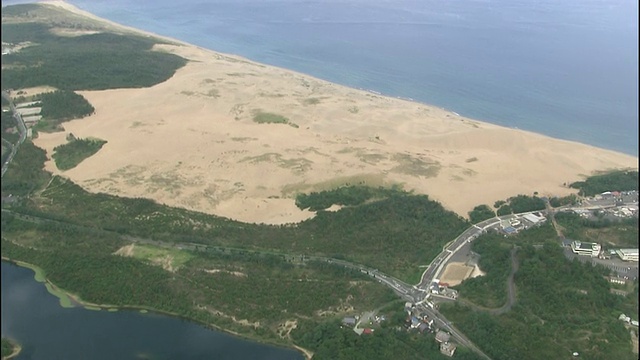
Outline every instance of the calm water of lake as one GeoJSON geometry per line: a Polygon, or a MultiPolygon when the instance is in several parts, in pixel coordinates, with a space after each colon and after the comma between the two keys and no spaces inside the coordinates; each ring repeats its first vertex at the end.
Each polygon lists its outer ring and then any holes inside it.
{"type": "Polygon", "coordinates": [[[62,359],[66,360],[161,359],[225,359],[302,360],[303,356],[296,351],[264,345],[203,328],[197,324],[165,316],[128,311],[113,312],[88,310],[83,308],[61,308],[58,299],[47,291],[44,284],[36,282],[32,270],[1,262],[1,336],[15,339],[24,347],[18,360],[49,360],[62,359]]]}

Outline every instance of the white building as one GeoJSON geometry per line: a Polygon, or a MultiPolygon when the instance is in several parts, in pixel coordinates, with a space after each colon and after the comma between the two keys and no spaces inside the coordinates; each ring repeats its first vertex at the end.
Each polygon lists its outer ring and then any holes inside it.
{"type": "Polygon", "coordinates": [[[616,254],[624,261],[633,261],[638,262],[639,260],[639,249],[618,249],[617,251],[616,249],[616,254]]]}
{"type": "Polygon", "coordinates": [[[601,245],[596,243],[583,242],[575,240],[571,244],[572,251],[577,254],[586,256],[597,257],[601,250],[601,245]]]}
{"type": "Polygon", "coordinates": [[[547,219],[543,216],[538,216],[532,213],[531,214],[527,214],[523,216],[523,218],[535,225],[541,223],[545,221],[547,219]]]}

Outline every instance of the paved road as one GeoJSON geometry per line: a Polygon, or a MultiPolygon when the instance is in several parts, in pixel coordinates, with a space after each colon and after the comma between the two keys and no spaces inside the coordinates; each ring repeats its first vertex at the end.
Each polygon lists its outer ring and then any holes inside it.
{"type": "Polygon", "coordinates": [[[20,145],[26,140],[27,130],[23,120],[20,114],[16,111],[15,106],[9,95],[6,92],[2,91],[0,95],[9,102],[12,113],[13,111],[13,116],[17,124],[20,135],[18,142],[11,147],[11,152],[9,156],[2,166],[0,177],[3,177],[7,170],[9,165],[13,159],[20,145]]]}
{"type": "MultiPolygon", "coordinates": [[[[197,251],[211,251],[236,252],[277,255],[285,258],[298,257],[303,261],[321,261],[356,270],[372,277],[382,284],[390,288],[400,297],[414,303],[429,316],[442,328],[447,329],[458,343],[469,348],[486,359],[491,359],[457,329],[441,314],[430,306],[428,287],[437,278],[451,257],[464,246],[466,242],[471,242],[490,228],[498,226],[502,220],[518,218],[526,214],[546,211],[534,211],[518,214],[514,214],[492,218],[471,226],[444,247],[442,252],[435,258],[423,273],[421,280],[417,285],[413,286],[406,283],[401,280],[368,267],[339,259],[317,256],[295,255],[270,251],[214,246],[208,246],[203,244],[189,243],[169,243],[153,240],[124,236],[129,241],[167,247],[177,247],[197,251]]],[[[507,304],[496,311],[507,312],[516,301],[513,277],[517,269],[517,261],[515,257],[515,252],[512,252],[512,271],[509,277],[508,285],[509,297],[507,304]]],[[[22,215],[2,208],[2,212],[8,212],[30,221],[58,221],[22,215]]],[[[90,229],[94,231],[109,231],[69,224],[65,225],[90,229]]],[[[122,236],[114,232],[113,235],[122,236]]]]}

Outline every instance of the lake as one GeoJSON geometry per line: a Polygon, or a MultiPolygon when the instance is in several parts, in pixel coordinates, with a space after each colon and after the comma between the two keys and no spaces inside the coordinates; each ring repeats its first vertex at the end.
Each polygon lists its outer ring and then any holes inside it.
{"type": "Polygon", "coordinates": [[[54,359],[75,360],[151,359],[158,360],[180,359],[189,360],[219,359],[238,360],[243,359],[280,360],[300,360],[305,359],[299,352],[249,341],[220,332],[207,329],[197,324],[176,318],[149,313],[144,314],[136,311],[121,311],[115,312],[88,310],[82,307],[64,308],[60,306],[58,298],[49,293],[43,283],[35,281],[33,271],[3,261],[1,265],[1,326],[2,336],[16,339],[23,346],[18,360],[50,360],[54,359]]]}

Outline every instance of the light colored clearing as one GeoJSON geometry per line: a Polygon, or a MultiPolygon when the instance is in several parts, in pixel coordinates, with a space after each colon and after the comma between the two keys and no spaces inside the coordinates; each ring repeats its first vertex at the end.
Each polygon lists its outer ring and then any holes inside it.
{"type": "Polygon", "coordinates": [[[81,29],[55,27],[48,30],[53,34],[58,36],[67,37],[74,37],[94,34],[101,33],[101,31],[81,29]]]}
{"type": "Polygon", "coordinates": [[[225,318],[230,319],[235,323],[240,325],[249,327],[258,328],[262,325],[257,321],[255,322],[251,322],[246,319],[238,319],[234,316],[225,314],[221,311],[214,309],[207,307],[209,306],[196,305],[196,308],[205,310],[210,313],[216,316],[224,317],[225,318]]]}
{"type": "Polygon", "coordinates": [[[335,205],[331,205],[329,208],[325,209],[325,211],[336,212],[342,209],[343,207],[342,205],[334,204],[335,205]]]}
{"type": "Polygon", "coordinates": [[[473,268],[473,272],[471,273],[470,277],[473,278],[480,276],[483,276],[487,274],[481,270],[476,263],[473,268]]]}
{"type": "Polygon", "coordinates": [[[463,263],[454,262],[447,265],[443,274],[440,280],[441,282],[448,283],[451,287],[459,284],[464,280],[468,278],[473,272],[474,268],[463,263]]]}
{"type": "MultiPolygon", "coordinates": [[[[94,115],[65,123],[65,129],[78,137],[96,137],[109,141],[101,151],[63,174],[51,160],[45,163],[46,170],[67,177],[89,191],[152,199],[164,204],[227,217],[245,222],[281,224],[298,222],[312,217],[314,213],[298,210],[293,197],[300,192],[325,190],[348,184],[357,185],[363,174],[383,184],[402,184],[404,189],[425,194],[464,217],[477,205],[536,191],[542,196],[562,196],[577,192],[561,184],[579,180],[595,171],[619,168],[637,168],[638,157],[463,118],[441,108],[377,95],[331,83],[288,70],[263,65],[236,56],[226,55],[180,42],[181,46],[158,44],[153,49],[176,54],[191,60],[167,81],[149,88],[79,92],[97,109],[94,115]],[[289,119],[300,127],[281,126],[267,127],[253,122],[251,109],[268,109],[289,119]],[[182,96],[181,92],[208,93],[213,84],[206,79],[214,79],[218,97],[182,96]],[[113,177],[120,169],[139,169],[139,173],[113,177]],[[312,106],[303,103],[308,98],[323,99],[312,106]],[[306,151],[310,148],[322,149],[322,154],[306,151]],[[264,97],[261,93],[284,95],[264,97]],[[228,74],[253,74],[249,76],[232,76],[228,74]],[[133,118],[139,126],[131,127],[133,118]]],[[[66,143],[65,132],[43,134],[33,141],[51,155],[55,146],[66,143]]],[[[77,13],[84,13],[66,3],[55,3],[77,13]]],[[[363,184],[377,186],[374,181],[363,184]]]]}
{"type": "Polygon", "coordinates": [[[295,320],[287,320],[283,323],[279,323],[277,330],[278,335],[282,338],[290,339],[290,335],[291,331],[297,328],[297,320],[293,319],[295,320]]]}
{"type": "Polygon", "coordinates": [[[241,277],[247,277],[247,275],[245,273],[237,271],[232,271],[220,269],[204,269],[203,271],[210,274],[222,273],[226,273],[234,276],[241,277]]]}
{"type": "Polygon", "coordinates": [[[145,260],[154,265],[157,265],[168,271],[173,272],[177,271],[180,267],[190,260],[192,256],[187,252],[176,249],[169,249],[147,245],[140,245],[130,244],[119,249],[113,254],[116,255],[130,257],[145,260]]]}
{"type": "Polygon", "coordinates": [[[133,252],[135,245],[136,244],[132,244],[124,246],[118,250],[113,254],[127,257],[131,257],[133,256],[133,252]]]}

